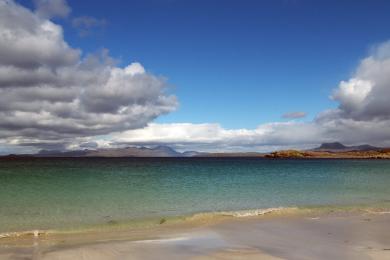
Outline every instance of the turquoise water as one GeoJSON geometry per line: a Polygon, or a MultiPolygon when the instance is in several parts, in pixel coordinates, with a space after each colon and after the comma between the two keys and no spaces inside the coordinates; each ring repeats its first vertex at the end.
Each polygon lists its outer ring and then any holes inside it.
{"type": "Polygon", "coordinates": [[[0,160],[0,232],[39,229],[64,228],[75,228],[85,225],[140,219],[187,215],[200,212],[223,211],[276,207],[337,205],[374,204],[390,201],[390,161],[382,160],[275,160],[243,158],[75,158],[41,158],[35,159],[0,160]]]}

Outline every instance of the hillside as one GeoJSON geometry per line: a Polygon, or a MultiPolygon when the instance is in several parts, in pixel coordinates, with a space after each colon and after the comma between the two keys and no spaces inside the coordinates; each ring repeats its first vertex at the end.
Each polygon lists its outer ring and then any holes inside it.
{"type": "Polygon", "coordinates": [[[338,152],[357,151],[379,151],[383,149],[383,148],[372,146],[367,144],[356,146],[346,146],[339,142],[334,142],[332,143],[324,143],[322,144],[318,147],[311,150],[312,151],[332,152],[338,152]]]}
{"type": "Polygon", "coordinates": [[[39,157],[186,157],[191,156],[195,154],[195,152],[186,152],[182,153],[178,152],[171,148],[167,146],[157,146],[152,148],[144,147],[135,147],[117,148],[113,148],[90,150],[86,149],[86,150],[67,151],[63,152],[59,151],[52,151],[42,150],[38,153],[32,156],[39,157]]]}
{"type": "Polygon", "coordinates": [[[296,159],[300,158],[311,159],[309,158],[318,159],[322,158],[349,159],[390,159],[390,149],[384,149],[377,151],[340,151],[336,152],[320,151],[309,151],[289,150],[285,150],[273,152],[265,155],[264,157],[269,158],[291,158],[296,159]]]}

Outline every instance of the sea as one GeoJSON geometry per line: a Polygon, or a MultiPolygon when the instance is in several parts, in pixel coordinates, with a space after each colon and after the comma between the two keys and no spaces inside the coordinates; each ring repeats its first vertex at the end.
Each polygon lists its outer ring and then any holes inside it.
{"type": "Polygon", "coordinates": [[[33,230],[78,230],[136,223],[141,223],[146,220],[160,224],[170,219],[185,217],[203,213],[233,212],[244,213],[257,212],[271,208],[360,207],[375,207],[390,208],[390,160],[300,159],[228,158],[26,158],[4,159],[0,160],[0,233],[33,230]]]}

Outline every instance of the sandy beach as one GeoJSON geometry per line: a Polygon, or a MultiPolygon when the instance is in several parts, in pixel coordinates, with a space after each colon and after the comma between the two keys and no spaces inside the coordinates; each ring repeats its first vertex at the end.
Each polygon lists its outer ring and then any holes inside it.
{"type": "Polygon", "coordinates": [[[320,214],[286,215],[272,214],[256,217],[230,218],[196,221],[181,225],[173,225],[167,224],[157,228],[133,231],[129,230],[118,232],[95,233],[72,235],[57,235],[35,238],[31,236],[13,240],[5,239],[0,240],[0,259],[89,259],[93,260],[106,259],[390,259],[390,214],[386,212],[364,213],[330,212],[320,214]]]}

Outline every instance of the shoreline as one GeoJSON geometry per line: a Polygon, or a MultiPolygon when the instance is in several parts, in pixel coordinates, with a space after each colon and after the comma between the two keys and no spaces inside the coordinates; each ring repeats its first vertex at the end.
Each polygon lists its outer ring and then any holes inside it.
{"type": "Polygon", "coordinates": [[[59,235],[77,236],[89,233],[101,233],[120,232],[128,230],[137,231],[137,230],[156,229],[163,227],[167,227],[196,226],[200,224],[217,223],[224,221],[228,221],[232,219],[248,219],[253,218],[302,216],[319,215],[324,215],[337,213],[348,214],[364,214],[368,213],[379,214],[390,214],[390,203],[386,201],[381,203],[370,204],[334,205],[319,205],[301,206],[279,207],[214,211],[198,212],[186,215],[172,216],[165,216],[149,218],[122,220],[110,220],[104,223],[99,223],[76,227],[71,227],[43,229],[15,230],[0,232],[0,244],[9,239],[15,240],[29,238],[49,237],[59,235]]]}
{"type": "Polygon", "coordinates": [[[78,228],[41,229],[37,229],[14,231],[10,231],[0,232],[0,243],[8,239],[20,239],[32,237],[52,236],[65,234],[72,235],[79,235],[85,233],[103,233],[115,231],[118,232],[129,229],[134,230],[163,227],[161,226],[175,226],[190,225],[194,223],[203,223],[206,221],[220,221],[229,218],[237,218],[263,216],[267,214],[284,213],[294,211],[298,211],[298,207],[278,207],[276,208],[251,209],[232,211],[214,211],[202,212],[180,216],[171,216],[152,218],[139,219],[119,221],[109,221],[105,223],[91,225],[78,228]]]}
{"type": "Polygon", "coordinates": [[[156,259],[157,255],[167,258],[216,259],[285,259],[292,248],[297,252],[288,259],[309,259],[320,255],[324,259],[331,257],[337,257],[360,259],[382,259],[390,255],[390,211],[373,211],[361,210],[347,211],[339,210],[309,211],[303,212],[297,211],[281,214],[281,211],[274,211],[258,216],[233,217],[225,216],[212,217],[198,216],[192,219],[179,223],[161,225],[156,227],[113,231],[72,234],[60,233],[34,237],[33,235],[8,240],[0,239],[0,259],[10,259],[29,256],[35,259],[76,259],[83,255],[88,259],[156,259]],[[309,247],[305,243],[313,244],[322,250],[317,251],[309,247]]]}

